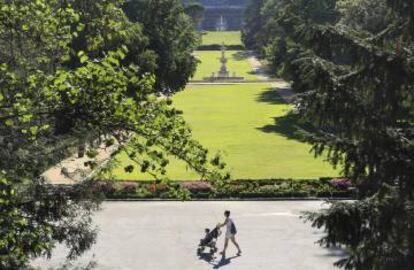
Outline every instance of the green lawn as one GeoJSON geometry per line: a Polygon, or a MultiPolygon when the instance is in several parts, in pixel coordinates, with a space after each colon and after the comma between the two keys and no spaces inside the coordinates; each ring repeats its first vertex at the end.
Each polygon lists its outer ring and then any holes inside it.
{"type": "MultiPolygon", "coordinates": [[[[299,141],[294,132],[297,124],[295,118],[287,116],[290,106],[281,101],[275,90],[271,90],[269,84],[263,83],[261,84],[218,85],[210,85],[188,86],[187,90],[176,95],[174,99],[176,107],[184,110],[184,116],[193,129],[194,135],[202,144],[209,148],[211,152],[222,151],[234,179],[292,178],[299,179],[326,176],[336,176],[338,173],[332,169],[330,165],[320,159],[314,159],[313,155],[309,153],[310,145],[299,141]]],[[[179,180],[190,180],[197,179],[196,175],[188,171],[183,163],[175,160],[169,165],[169,178],[179,180]]],[[[126,180],[152,179],[148,176],[137,173],[128,174],[123,171],[123,167],[132,164],[124,153],[116,157],[122,162],[122,166],[114,171],[116,178],[126,180]]]]}
{"type": "Polygon", "coordinates": [[[221,45],[224,41],[225,45],[242,45],[241,38],[241,32],[239,31],[227,31],[223,32],[205,32],[207,33],[202,35],[202,45],[212,45],[217,44],[221,45]]]}
{"type": "MultiPolygon", "coordinates": [[[[221,51],[198,51],[194,53],[201,62],[198,66],[197,71],[193,79],[196,80],[201,80],[205,77],[209,77],[214,71],[216,75],[220,68],[221,64],[219,60],[221,56],[221,51]]],[[[228,69],[231,75],[233,75],[233,72],[236,72],[236,76],[240,76],[245,77],[246,80],[254,80],[258,77],[252,72],[252,68],[248,60],[245,52],[241,51],[227,51],[226,55],[228,59],[228,69]]]]}

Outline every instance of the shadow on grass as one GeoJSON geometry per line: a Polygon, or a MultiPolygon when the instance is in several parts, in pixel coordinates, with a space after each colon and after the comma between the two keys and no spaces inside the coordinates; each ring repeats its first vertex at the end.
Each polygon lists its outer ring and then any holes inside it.
{"type": "MultiPolygon", "coordinates": [[[[289,139],[296,140],[303,142],[306,141],[306,137],[312,134],[316,134],[317,130],[309,123],[302,119],[299,115],[293,113],[289,113],[286,115],[278,117],[274,117],[274,124],[270,124],[259,128],[258,129],[266,133],[275,133],[283,136],[289,139]]],[[[269,88],[265,91],[261,92],[257,98],[257,102],[263,102],[275,105],[281,105],[287,103],[277,94],[277,90],[273,88],[269,88]]]]}
{"type": "Polygon", "coordinates": [[[256,101],[261,102],[277,105],[286,104],[286,102],[277,94],[277,90],[274,88],[267,88],[266,90],[260,93],[256,99],[256,101]]]}
{"type": "Polygon", "coordinates": [[[232,59],[235,61],[244,61],[248,59],[250,55],[248,52],[242,51],[238,51],[240,52],[236,52],[232,54],[232,59]]]}
{"type": "Polygon", "coordinates": [[[280,117],[274,117],[274,124],[267,125],[259,128],[258,129],[266,133],[275,133],[285,137],[289,139],[296,140],[301,142],[305,142],[307,137],[312,134],[316,134],[317,130],[309,123],[304,121],[299,115],[291,113],[280,117]]]}

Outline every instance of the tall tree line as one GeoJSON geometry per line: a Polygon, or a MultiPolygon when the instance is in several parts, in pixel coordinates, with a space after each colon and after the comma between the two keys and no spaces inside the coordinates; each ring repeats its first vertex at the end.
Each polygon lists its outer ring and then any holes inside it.
{"type": "MultiPolygon", "coordinates": [[[[113,137],[121,143],[125,142],[125,132],[136,135],[128,143],[128,153],[140,170],[158,176],[162,176],[168,163],[167,153],[182,159],[204,177],[211,179],[222,179],[221,173],[214,166],[223,166],[217,158],[211,164],[207,157],[207,150],[194,140],[179,111],[174,108],[168,94],[182,89],[195,68],[195,61],[191,54],[198,42],[190,18],[186,15],[180,2],[173,0],[124,1],[118,0],[0,0],[0,269],[21,269],[33,258],[40,256],[49,256],[56,243],[64,244],[69,248],[68,257],[75,258],[91,247],[96,237],[96,231],[91,222],[91,214],[99,208],[100,195],[95,192],[93,180],[70,186],[50,186],[40,176],[47,168],[71,154],[70,148],[105,135],[109,138],[104,141],[108,147],[113,143],[113,137]],[[137,2],[137,11],[132,5],[137,2]]],[[[87,154],[92,158],[97,154],[91,151],[87,154]]],[[[95,167],[94,161],[87,166],[95,167]]]]}
{"type": "Polygon", "coordinates": [[[256,50],[271,63],[273,72],[293,82],[293,90],[303,93],[298,105],[300,116],[314,125],[321,132],[307,136],[316,155],[328,154],[331,163],[342,167],[344,174],[353,180],[359,192],[359,200],[352,202],[335,202],[327,209],[317,213],[307,213],[306,218],[316,227],[325,229],[327,235],[319,241],[324,246],[343,246],[349,255],[338,262],[339,266],[349,269],[411,269],[414,264],[414,60],[414,3],[409,0],[318,0],[314,1],[300,0],[267,0],[251,2],[247,12],[247,24],[243,33],[243,38],[247,46],[256,50]]]}

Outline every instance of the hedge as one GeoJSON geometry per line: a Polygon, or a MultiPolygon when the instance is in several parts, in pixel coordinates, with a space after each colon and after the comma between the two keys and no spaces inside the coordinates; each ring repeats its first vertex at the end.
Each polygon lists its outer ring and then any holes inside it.
{"type": "Polygon", "coordinates": [[[204,181],[170,181],[165,183],[158,181],[139,181],[135,182],[127,181],[96,181],[95,187],[96,191],[103,193],[107,199],[190,199],[251,199],[255,198],[259,199],[284,198],[353,198],[355,188],[351,185],[351,181],[345,178],[322,178],[320,179],[299,180],[287,179],[240,180],[235,180],[230,182],[222,188],[216,188],[211,183],[204,181]]]}
{"type": "MultiPolygon", "coordinates": [[[[221,50],[222,46],[223,45],[216,44],[213,44],[209,45],[202,45],[197,48],[197,50],[204,51],[217,51],[221,50]]],[[[225,45],[226,50],[245,50],[245,47],[242,45],[225,45]]]]}

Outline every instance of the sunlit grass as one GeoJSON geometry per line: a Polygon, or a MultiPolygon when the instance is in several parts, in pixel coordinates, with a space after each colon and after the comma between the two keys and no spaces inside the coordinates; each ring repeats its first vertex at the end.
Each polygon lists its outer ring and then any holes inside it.
{"type": "Polygon", "coordinates": [[[226,31],[224,32],[206,32],[206,33],[202,35],[202,45],[212,45],[217,44],[222,45],[220,44],[225,43],[225,45],[242,45],[241,38],[241,32],[239,31],[226,31]]]}
{"type": "MultiPolygon", "coordinates": [[[[311,146],[299,140],[294,132],[297,124],[295,118],[288,116],[290,106],[282,101],[275,90],[271,89],[269,84],[264,84],[212,85],[191,85],[183,92],[176,95],[174,99],[176,107],[183,110],[185,119],[193,129],[194,137],[212,152],[221,151],[234,179],[294,178],[292,179],[315,178],[325,176],[335,176],[339,173],[320,158],[316,159],[310,151],[311,146]]],[[[173,159],[169,167],[169,178],[177,180],[198,180],[197,174],[187,170],[184,163],[173,159]]],[[[123,168],[132,163],[125,154],[121,154],[116,157],[123,164],[113,172],[117,179],[132,180],[152,179],[149,175],[143,175],[137,171],[131,174],[125,173],[123,168]]]]}

